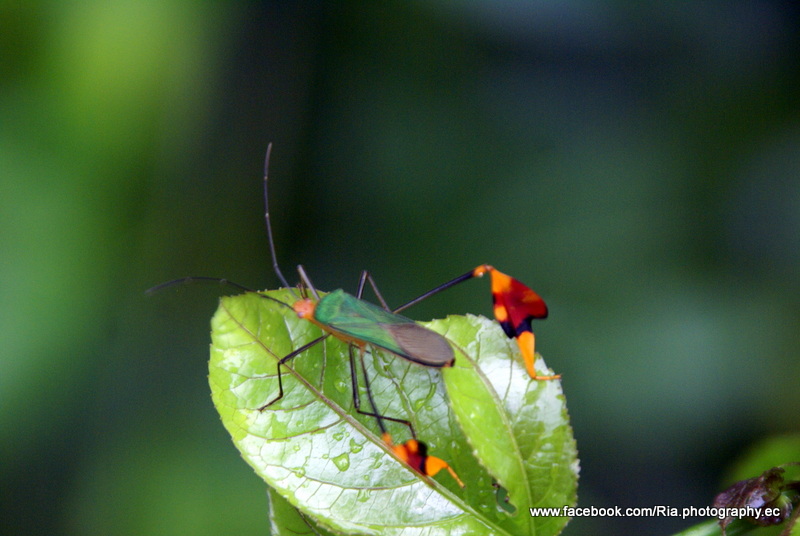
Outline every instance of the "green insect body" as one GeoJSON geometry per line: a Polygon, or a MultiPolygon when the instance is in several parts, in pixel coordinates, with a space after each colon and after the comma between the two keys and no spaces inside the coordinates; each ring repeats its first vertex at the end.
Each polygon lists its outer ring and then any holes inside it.
{"type": "Polygon", "coordinates": [[[300,317],[307,319],[321,328],[339,338],[363,348],[367,344],[381,348],[408,360],[430,367],[452,366],[454,359],[453,349],[444,337],[418,324],[407,317],[389,312],[373,304],[361,300],[339,289],[324,296],[317,302],[307,299],[299,300],[293,307],[300,317]]]}

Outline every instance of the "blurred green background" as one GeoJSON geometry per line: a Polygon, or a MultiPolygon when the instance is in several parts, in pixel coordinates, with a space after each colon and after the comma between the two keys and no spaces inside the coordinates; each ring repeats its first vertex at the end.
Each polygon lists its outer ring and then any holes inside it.
{"type": "MultiPolygon", "coordinates": [[[[398,304],[485,261],[529,284],[547,300],[551,315],[536,326],[538,348],[563,381],[582,461],[580,506],[701,506],[710,504],[732,462],[760,438],[799,430],[800,256],[800,36],[796,3],[716,1],[696,3],[560,2],[345,2],[231,3],[155,2],[0,2],[0,211],[1,283],[0,420],[2,519],[8,534],[267,534],[265,487],[238,455],[212,407],[206,378],[210,319],[222,290],[212,285],[187,286],[146,298],[144,288],[183,275],[223,276],[256,288],[274,288],[263,222],[261,175],[266,143],[274,142],[271,166],[273,213],[279,258],[286,274],[303,261],[318,287],[353,289],[360,269],[370,268],[390,304],[398,304]]],[[[488,281],[465,284],[409,311],[417,320],[464,312],[491,314],[488,281]]],[[[691,524],[679,519],[574,519],[566,534],[668,533],[691,524]]]]}

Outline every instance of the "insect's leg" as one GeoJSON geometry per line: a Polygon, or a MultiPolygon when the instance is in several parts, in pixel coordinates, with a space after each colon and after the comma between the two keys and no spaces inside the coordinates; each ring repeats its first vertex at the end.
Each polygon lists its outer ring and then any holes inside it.
{"type": "Polygon", "coordinates": [[[423,475],[432,477],[439,473],[442,469],[446,469],[462,489],[465,485],[448,463],[440,458],[427,454],[427,444],[414,438],[409,440],[402,444],[395,445],[390,435],[384,432],[383,440],[394,453],[399,458],[415,470],[423,475]]]}
{"type": "Polygon", "coordinates": [[[553,380],[560,379],[561,375],[539,375],[535,370],[535,336],[531,327],[531,322],[536,319],[545,319],[548,315],[547,306],[542,298],[531,289],[519,281],[489,266],[484,266],[485,270],[491,273],[491,283],[494,315],[508,337],[515,339],[530,377],[535,380],[553,380]]]}
{"type": "MultiPolygon", "coordinates": [[[[447,462],[434,456],[427,455],[427,445],[418,440],[413,426],[410,421],[386,416],[379,413],[373,397],[364,360],[364,348],[360,347],[360,361],[363,372],[366,391],[373,413],[362,411],[360,407],[353,351],[354,345],[350,345],[350,351],[351,373],[353,389],[353,399],[357,411],[362,414],[373,416],[377,419],[383,440],[394,453],[400,459],[422,474],[428,476],[434,476],[442,469],[446,469],[463,489],[464,484],[447,462]],[[403,424],[409,428],[412,438],[404,443],[395,445],[384,424],[383,419],[403,424]]],[[[363,295],[364,287],[368,280],[376,296],[386,310],[391,311],[381,294],[369,272],[365,270],[361,272],[356,297],[360,299],[363,295]]]]}
{"type": "Polygon", "coordinates": [[[383,297],[370,273],[365,269],[361,274],[359,281],[358,290],[356,297],[361,299],[363,295],[363,291],[366,283],[368,281],[374,293],[378,299],[381,305],[386,311],[391,312],[392,311],[383,297]]]}
{"type": "MultiPolygon", "coordinates": [[[[356,346],[352,343],[348,348],[350,356],[350,388],[353,393],[353,406],[357,409],[355,410],[363,415],[372,415],[361,410],[361,398],[358,394],[358,373],[356,369],[356,358],[353,354],[353,348],[356,346]]],[[[369,397],[369,401],[372,406],[372,410],[375,411],[375,405],[372,401],[372,394],[369,389],[369,381],[367,381],[367,397],[369,397]]],[[[374,415],[378,420],[378,425],[383,433],[387,430],[383,427],[383,421],[381,415],[374,415]]]]}
{"type": "Polygon", "coordinates": [[[267,408],[282,398],[284,394],[282,383],[282,376],[281,367],[287,362],[298,355],[326,339],[331,334],[325,334],[294,350],[279,360],[277,364],[277,370],[279,389],[278,395],[270,401],[257,408],[259,412],[263,412],[267,408]]]}
{"type": "Polygon", "coordinates": [[[355,295],[358,299],[362,299],[366,280],[369,275],[368,270],[363,270],[360,275],[356,293],[355,295]]]}
{"type": "Polygon", "coordinates": [[[383,420],[387,420],[401,424],[403,424],[408,427],[413,438],[416,438],[415,430],[410,422],[404,419],[396,418],[383,415],[378,410],[373,397],[365,364],[364,357],[364,347],[359,347],[359,357],[361,366],[363,373],[365,387],[368,399],[373,411],[369,412],[361,409],[360,398],[358,392],[358,384],[357,371],[355,363],[354,349],[356,345],[351,344],[349,348],[352,392],[354,405],[358,413],[376,418],[382,435],[385,436],[387,433],[383,420]]]}
{"type": "MultiPolygon", "coordinates": [[[[383,417],[378,413],[372,396],[366,371],[364,371],[366,389],[368,398],[373,409],[373,413],[366,412],[361,409],[360,398],[358,386],[358,379],[354,353],[355,344],[350,344],[348,349],[349,351],[349,359],[351,375],[351,383],[352,395],[354,406],[357,412],[367,415],[376,417],[381,433],[386,432],[383,422],[383,417]]],[[[363,347],[359,347],[359,351],[363,354],[363,347]]],[[[361,360],[363,369],[363,357],[361,360]]]]}
{"type": "Polygon", "coordinates": [[[427,445],[423,442],[418,440],[412,424],[406,420],[381,415],[378,411],[371,391],[364,361],[364,348],[360,348],[360,361],[364,376],[365,385],[369,402],[373,409],[373,413],[362,411],[359,406],[359,399],[357,393],[357,376],[355,370],[354,356],[353,351],[354,345],[350,345],[350,356],[354,403],[358,412],[362,414],[375,417],[378,422],[382,439],[397,457],[425,476],[434,476],[442,469],[446,469],[461,487],[465,487],[464,484],[447,462],[439,458],[427,455],[427,445]],[[410,430],[412,438],[401,444],[394,444],[392,437],[387,431],[383,422],[384,419],[406,425],[410,430]]]}
{"type": "Polygon", "coordinates": [[[493,268],[488,265],[481,265],[425,293],[393,310],[392,312],[397,313],[422,301],[436,294],[463,282],[476,277],[482,277],[485,273],[490,272],[493,268]]]}

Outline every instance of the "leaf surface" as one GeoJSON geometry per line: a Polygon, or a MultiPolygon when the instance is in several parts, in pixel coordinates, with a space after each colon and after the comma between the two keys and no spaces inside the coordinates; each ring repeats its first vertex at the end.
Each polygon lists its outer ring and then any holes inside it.
{"type": "MultiPolygon", "coordinates": [[[[569,519],[565,517],[534,517],[529,514],[529,507],[559,507],[576,504],[579,467],[576,448],[560,380],[533,380],[527,373],[515,342],[505,337],[499,325],[483,317],[468,315],[458,322],[460,333],[452,338],[450,328],[444,324],[452,319],[432,322],[429,327],[442,330],[442,334],[463,344],[454,367],[443,372],[451,406],[479,461],[507,492],[509,503],[519,511],[504,524],[512,533],[550,536],[561,532],[569,519]]],[[[537,371],[546,370],[543,359],[537,354],[537,371]]]]}

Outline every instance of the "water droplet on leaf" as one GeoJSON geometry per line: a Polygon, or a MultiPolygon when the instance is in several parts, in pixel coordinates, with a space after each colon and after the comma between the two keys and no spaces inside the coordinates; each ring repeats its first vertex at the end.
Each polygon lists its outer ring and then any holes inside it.
{"type": "Polygon", "coordinates": [[[349,453],[345,452],[340,455],[333,458],[332,460],[337,467],[341,471],[346,471],[350,466],[350,462],[349,453]]]}

